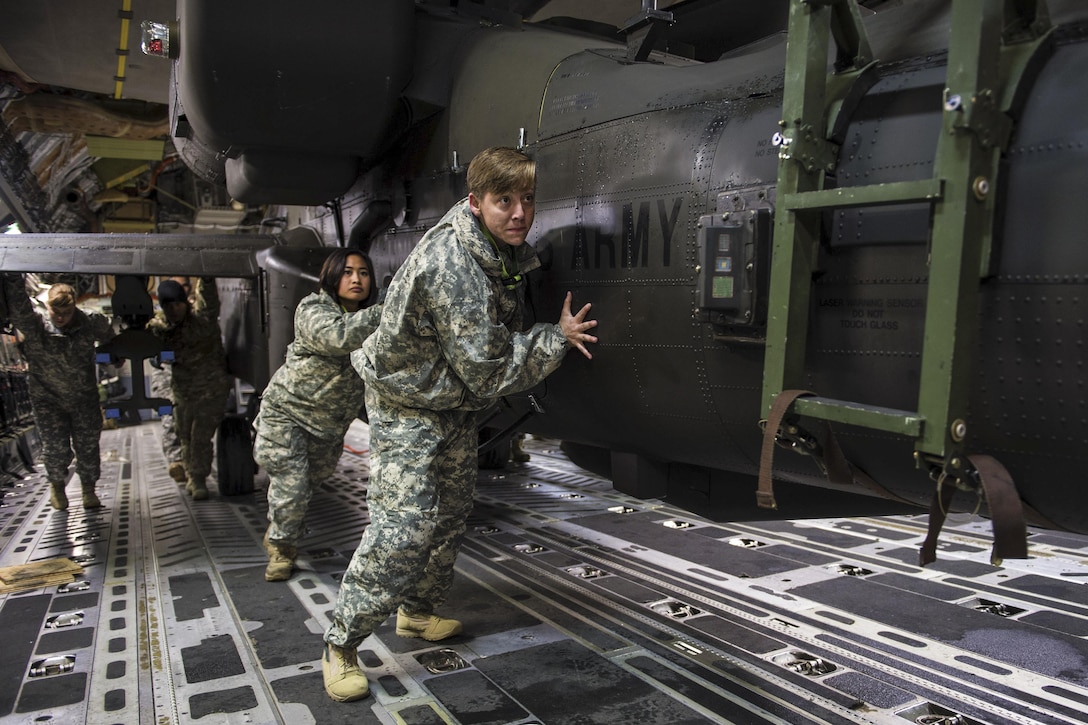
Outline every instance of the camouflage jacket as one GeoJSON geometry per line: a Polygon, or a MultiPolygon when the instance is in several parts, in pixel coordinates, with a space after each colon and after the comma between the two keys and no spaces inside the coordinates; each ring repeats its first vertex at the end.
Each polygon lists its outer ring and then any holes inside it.
{"type": "MultiPolygon", "coordinates": [[[[503,276],[502,261],[469,209],[467,199],[458,203],[421,239],[393,279],[386,296],[378,329],[351,358],[353,363],[372,390],[404,406],[437,410],[462,409],[479,410],[489,406],[491,399],[529,389],[557,369],[570,346],[558,324],[538,323],[521,333],[523,303],[516,289],[508,289],[500,280],[503,276]]],[[[535,249],[526,244],[515,247],[499,245],[517,256],[506,261],[507,269],[516,268],[522,275],[540,266],[535,249]]]]}
{"type": "Polygon", "coordinates": [[[28,296],[22,274],[5,273],[2,280],[9,316],[24,338],[19,346],[29,366],[28,376],[29,392],[36,407],[45,404],[69,409],[74,406],[98,406],[99,400],[95,362],[96,341],[107,341],[114,336],[115,332],[108,317],[95,313],[87,314],[77,308],[71,323],[66,328],[57,328],[49,319],[35,312],[28,296]]]}
{"type": "Polygon", "coordinates": [[[319,439],[341,439],[363,405],[364,383],[350,363],[349,357],[375,329],[381,312],[381,306],[372,306],[353,313],[345,312],[328,293],[322,291],[309,295],[300,302],[295,313],[294,324],[295,338],[288,348],[285,362],[273,375],[262,397],[262,408],[273,408],[319,439]]]}
{"type": "Polygon", "coordinates": [[[171,324],[160,309],[147,325],[147,329],[162,339],[166,349],[173,352],[174,359],[171,371],[174,393],[187,397],[224,394],[230,383],[230,377],[227,371],[226,356],[218,321],[220,308],[217,286],[213,278],[200,278],[194,287],[193,298],[188,315],[180,324],[171,324]]]}

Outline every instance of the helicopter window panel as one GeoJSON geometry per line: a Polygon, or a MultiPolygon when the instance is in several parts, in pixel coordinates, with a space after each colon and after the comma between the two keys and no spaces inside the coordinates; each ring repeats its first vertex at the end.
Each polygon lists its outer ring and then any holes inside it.
{"type": "Polygon", "coordinates": [[[724,223],[719,219],[707,217],[702,222],[700,245],[702,262],[699,283],[701,306],[722,310],[726,309],[735,310],[737,305],[736,296],[737,292],[743,284],[743,280],[738,280],[734,260],[737,250],[743,250],[745,229],[741,224],[724,223]]]}
{"type": "Polygon", "coordinates": [[[732,277],[715,277],[712,290],[712,297],[716,299],[731,298],[734,296],[734,281],[732,277]]]}
{"type": "Polygon", "coordinates": [[[770,211],[765,209],[754,209],[738,212],[700,216],[698,238],[698,258],[700,262],[696,268],[696,304],[705,321],[721,325],[762,325],[765,321],[765,291],[768,273],[767,257],[771,238],[770,211]]]}

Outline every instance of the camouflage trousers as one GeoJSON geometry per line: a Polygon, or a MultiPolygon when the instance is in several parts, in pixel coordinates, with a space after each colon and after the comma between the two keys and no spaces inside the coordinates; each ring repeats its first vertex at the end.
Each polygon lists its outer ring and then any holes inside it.
{"type": "Polygon", "coordinates": [[[175,425],[180,443],[181,461],[184,463],[190,479],[203,480],[210,474],[214,447],[213,440],[215,432],[226,412],[227,390],[217,391],[201,391],[197,393],[187,393],[174,389],[175,406],[174,411],[175,425]]]}
{"type": "MultiPolygon", "coordinates": [[[[168,463],[182,461],[180,443],[175,428],[173,413],[160,416],[162,431],[162,446],[164,455],[168,463]]],[[[173,400],[170,369],[167,364],[160,368],[152,367],[149,377],[149,390],[150,396],[173,400]]]]}
{"type": "Polygon", "coordinates": [[[333,441],[316,437],[274,409],[263,407],[255,422],[256,436],[254,447],[254,459],[269,473],[269,484],[267,492],[269,529],[268,539],[296,547],[304,532],[304,519],[313,490],[333,474],[343,450],[343,436],[333,441]]]}
{"type": "Polygon", "coordinates": [[[75,470],[82,483],[94,484],[100,476],[100,433],[103,426],[101,409],[97,402],[69,407],[64,407],[55,400],[32,399],[32,405],[35,421],[42,443],[42,456],[48,480],[52,482],[66,482],[68,468],[73,459],[73,450],[76,463],[75,470]]]}
{"type": "Polygon", "coordinates": [[[370,457],[371,473],[367,497],[370,521],[342,579],[331,624],[324,639],[339,646],[356,647],[400,605],[411,614],[431,613],[444,602],[453,581],[453,568],[466,528],[466,520],[472,509],[478,465],[476,412],[405,409],[377,396],[368,385],[365,397],[370,426],[370,457]]]}

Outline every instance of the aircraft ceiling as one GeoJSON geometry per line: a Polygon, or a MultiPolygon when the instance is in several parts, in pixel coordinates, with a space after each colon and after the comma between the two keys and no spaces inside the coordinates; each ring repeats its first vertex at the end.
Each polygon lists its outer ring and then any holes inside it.
{"type": "MultiPolygon", "coordinates": [[[[139,53],[140,23],[145,20],[162,21],[175,17],[175,0],[142,0],[133,4],[126,26],[117,4],[79,0],[0,0],[0,80],[21,85],[49,85],[109,95],[116,93],[118,70],[123,66],[122,98],[167,103],[169,65],[139,53]]],[[[784,23],[786,0],[765,0],[759,3],[733,0],[656,0],[657,9],[676,13],[674,26],[668,34],[675,46],[706,46],[709,25],[702,20],[709,14],[728,15],[730,31],[723,38],[719,24],[714,31],[718,45],[727,45],[732,38],[747,37],[760,30],[772,31],[784,23]]],[[[496,13],[500,7],[510,17],[520,16],[526,22],[592,29],[604,34],[616,33],[642,11],[642,0],[508,0],[504,2],[462,0],[460,7],[476,5],[496,13]]],[[[458,4],[449,0],[418,0],[421,5],[447,6],[458,4]]]]}
{"type": "MultiPolygon", "coordinates": [[[[68,192],[58,182],[92,165],[114,182],[128,173],[124,163],[100,163],[112,154],[129,158],[141,154],[157,157],[154,150],[147,154],[148,140],[166,136],[171,64],[140,53],[140,23],[145,20],[162,21],[176,17],[176,0],[124,0],[118,3],[82,0],[0,0],[0,107],[4,124],[21,142],[51,204],[68,192]],[[81,140],[84,136],[131,141],[96,145],[82,154],[73,151],[72,139],[81,140]]],[[[453,7],[503,21],[545,24],[575,32],[590,33],[614,39],[647,7],[674,13],[674,21],[664,36],[667,51],[704,61],[716,59],[723,53],[786,27],[787,0],[613,0],[416,0],[417,5],[453,7]]],[[[44,225],[39,231],[80,231],[80,213],[44,225]]],[[[0,220],[0,230],[10,222],[11,189],[0,183],[0,220]]],[[[868,0],[865,5],[883,4],[887,0],[868,0]]]]}

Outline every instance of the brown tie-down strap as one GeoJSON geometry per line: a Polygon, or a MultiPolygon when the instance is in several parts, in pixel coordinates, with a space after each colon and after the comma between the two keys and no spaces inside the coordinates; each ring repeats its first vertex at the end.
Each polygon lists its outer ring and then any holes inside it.
{"type": "Polygon", "coordinates": [[[760,466],[756,496],[758,506],[762,508],[778,509],[774,496],[772,475],[775,440],[785,414],[797,397],[814,394],[804,390],[783,390],[775,397],[765,426],[761,451],[760,466]]]}
{"type": "MultiPolygon", "coordinates": [[[[974,455],[967,457],[978,472],[985,494],[993,527],[994,543],[991,555],[991,563],[997,567],[1005,558],[1027,558],[1027,534],[1024,519],[1024,508],[1010,475],[1003,465],[991,456],[983,455],[974,455]]],[[[955,490],[952,484],[945,489],[938,488],[931,506],[929,526],[926,539],[920,551],[919,565],[923,566],[936,560],[937,540],[955,490]]]]}
{"type": "Polygon", "coordinates": [[[956,489],[954,485],[945,486],[939,483],[934,495],[930,508],[927,536],[919,552],[919,565],[924,566],[937,559],[936,550],[940,532],[956,489]]]}
{"type": "MultiPolygon", "coordinates": [[[[848,462],[829,423],[821,420],[823,430],[819,440],[822,451],[820,459],[829,482],[839,485],[860,485],[869,489],[878,496],[906,503],[914,503],[891,492],[867,474],[848,462]]],[[[776,436],[786,412],[797,398],[815,393],[803,390],[787,390],[781,392],[774,400],[767,422],[762,443],[759,482],[757,492],[757,504],[764,508],[777,508],[773,493],[773,456],[776,436]]]]}

